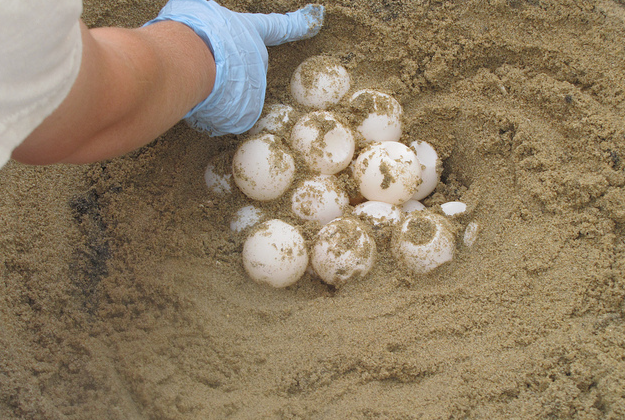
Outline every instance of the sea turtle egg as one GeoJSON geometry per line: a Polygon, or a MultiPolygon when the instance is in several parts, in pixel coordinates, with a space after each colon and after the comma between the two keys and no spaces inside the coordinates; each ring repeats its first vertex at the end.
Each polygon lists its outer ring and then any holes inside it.
{"type": "Polygon", "coordinates": [[[420,274],[426,273],[443,264],[453,259],[455,248],[455,239],[444,216],[426,212],[413,212],[406,216],[402,223],[394,231],[392,243],[392,252],[396,259],[401,262],[415,273],[420,274]]]}
{"type": "Polygon", "coordinates": [[[364,89],[356,92],[351,98],[351,107],[357,109],[364,114],[362,120],[356,129],[363,137],[366,143],[375,142],[398,141],[402,134],[402,108],[398,101],[389,95],[368,89],[364,89]]]}
{"type": "Polygon", "coordinates": [[[473,221],[467,225],[463,237],[463,241],[466,246],[471,247],[475,242],[477,238],[479,231],[479,225],[477,222],[473,221]]]}
{"type": "Polygon", "coordinates": [[[278,219],[272,219],[257,226],[253,232],[244,242],[242,254],[244,268],[248,274],[254,281],[278,288],[290,286],[299,280],[306,270],[309,260],[304,238],[294,227],[278,219]]]}
{"type": "Polygon", "coordinates": [[[415,154],[410,148],[399,142],[385,142],[381,143],[372,143],[360,153],[354,165],[354,177],[362,195],[369,200],[381,201],[398,205],[407,201],[411,198],[420,182],[421,166],[415,154]]]}
{"type": "Polygon", "coordinates": [[[234,215],[230,223],[230,227],[232,231],[236,232],[240,232],[245,230],[253,226],[261,221],[264,217],[264,212],[260,209],[253,205],[249,205],[240,208],[234,215]]]}
{"type": "Polygon", "coordinates": [[[264,131],[273,134],[277,134],[283,131],[287,130],[293,119],[295,111],[294,108],[288,105],[280,104],[274,104],[267,106],[261,117],[249,131],[249,135],[254,135],[264,131]]]}
{"type": "Polygon", "coordinates": [[[232,164],[234,181],[241,191],[247,196],[253,199],[263,201],[271,200],[280,196],[290,187],[295,175],[295,162],[289,151],[283,146],[278,138],[271,134],[260,134],[242,143],[235,153],[232,164]]]}
{"type": "Polygon", "coordinates": [[[204,174],[204,179],[210,193],[217,195],[223,195],[231,192],[233,183],[231,169],[231,155],[225,154],[221,154],[211,159],[206,168],[204,174]]]}
{"type": "Polygon", "coordinates": [[[421,175],[422,181],[418,186],[412,198],[416,200],[421,200],[434,191],[440,179],[441,168],[439,167],[438,160],[438,154],[430,144],[424,141],[415,141],[410,144],[410,148],[414,151],[418,159],[422,166],[422,171],[421,175]]]}
{"type": "Polygon", "coordinates": [[[311,252],[311,262],[314,272],[326,283],[338,287],[352,280],[360,279],[367,275],[373,266],[376,255],[376,247],[375,242],[358,220],[350,218],[339,218],[325,225],[318,233],[311,252]]]}
{"type": "Polygon", "coordinates": [[[292,196],[292,209],[295,214],[302,219],[306,220],[317,221],[323,225],[334,219],[342,216],[349,203],[349,198],[346,192],[339,187],[336,178],[331,175],[319,175],[304,181],[296,188],[292,196]]]}
{"type": "Polygon", "coordinates": [[[448,202],[441,204],[441,209],[445,215],[449,216],[453,216],[457,214],[460,214],[465,212],[467,207],[465,203],[460,202],[456,201],[450,201],[452,202],[448,202]]]}
{"type": "Polygon", "coordinates": [[[333,104],[338,103],[350,88],[350,77],[346,69],[338,63],[338,60],[327,56],[315,56],[309,58],[300,64],[293,73],[291,80],[291,93],[294,99],[299,103],[305,106],[321,109],[324,109],[333,104]]]}
{"type": "Polygon", "coordinates": [[[342,124],[330,113],[326,111],[317,111],[308,114],[301,118],[295,125],[292,130],[290,139],[292,148],[300,153],[310,168],[323,174],[334,174],[346,168],[352,160],[355,148],[355,140],[350,130],[342,124]]]}
{"type": "Polygon", "coordinates": [[[353,213],[362,219],[369,222],[373,225],[391,225],[400,221],[401,217],[401,210],[395,205],[379,201],[366,201],[356,206],[353,213]]]}
{"type": "Polygon", "coordinates": [[[426,209],[425,205],[424,205],[419,201],[412,199],[409,200],[402,204],[401,208],[404,213],[410,213],[414,211],[422,211],[426,209]]]}

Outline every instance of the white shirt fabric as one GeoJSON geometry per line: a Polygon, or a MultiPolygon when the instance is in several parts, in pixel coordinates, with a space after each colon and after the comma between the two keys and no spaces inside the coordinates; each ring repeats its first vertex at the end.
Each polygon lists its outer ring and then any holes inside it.
{"type": "Polygon", "coordinates": [[[78,74],[82,55],[82,47],[79,20],[82,10],[82,0],[0,0],[0,94],[0,168],[8,161],[13,150],[48,116],[60,105],[69,92],[78,74]]]}

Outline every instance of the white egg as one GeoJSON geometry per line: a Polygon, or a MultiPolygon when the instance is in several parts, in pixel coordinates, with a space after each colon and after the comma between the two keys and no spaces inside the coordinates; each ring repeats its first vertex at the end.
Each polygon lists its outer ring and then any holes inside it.
{"type": "Polygon", "coordinates": [[[368,222],[375,226],[380,225],[391,225],[401,221],[401,210],[395,205],[379,201],[366,201],[356,206],[353,213],[368,222]]]}
{"type": "Polygon", "coordinates": [[[280,104],[274,104],[266,107],[261,117],[249,131],[249,134],[254,135],[264,131],[272,134],[276,134],[288,130],[293,120],[295,112],[294,108],[288,105],[280,104]]]}
{"type": "Polygon", "coordinates": [[[424,205],[419,201],[412,199],[411,199],[403,203],[401,208],[404,213],[410,213],[414,211],[422,211],[426,209],[425,205],[424,205]]]}
{"type": "Polygon", "coordinates": [[[467,207],[465,203],[460,202],[456,201],[451,201],[453,202],[448,202],[441,204],[441,208],[443,212],[446,216],[451,216],[465,212],[467,207]]]}
{"type": "Polygon", "coordinates": [[[362,120],[356,129],[363,137],[366,143],[373,142],[399,141],[402,134],[402,108],[398,101],[389,95],[371,90],[365,89],[355,92],[351,99],[351,107],[359,110],[359,112],[364,114],[362,120]]]}
{"type": "Polygon", "coordinates": [[[409,214],[393,233],[392,252],[396,259],[417,274],[426,273],[453,259],[455,248],[455,239],[444,216],[426,212],[414,212],[409,214]]]}
{"type": "Polygon", "coordinates": [[[270,285],[277,288],[287,287],[298,281],[305,272],[309,262],[308,254],[303,236],[294,227],[278,219],[273,219],[259,225],[244,243],[242,254],[244,267],[249,276],[256,282],[270,285]]]}
{"type": "Polygon", "coordinates": [[[381,201],[398,205],[408,201],[413,195],[420,181],[421,167],[416,155],[410,148],[399,142],[372,143],[360,153],[354,165],[354,177],[362,195],[369,200],[381,201]]]}
{"type": "Polygon", "coordinates": [[[426,197],[434,191],[440,179],[441,169],[438,160],[438,155],[434,148],[428,143],[424,141],[413,141],[410,146],[415,153],[422,166],[422,171],[421,175],[422,183],[418,185],[417,189],[412,198],[416,200],[421,200],[426,197]]]}
{"type": "Polygon", "coordinates": [[[303,181],[295,190],[292,196],[292,211],[299,217],[304,220],[317,221],[323,225],[334,219],[342,216],[349,203],[349,198],[346,192],[339,187],[336,177],[329,175],[318,175],[310,179],[303,181]]]}
{"type": "Polygon", "coordinates": [[[289,151],[283,146],[278,138],[271,134],[261,134],[250,139],[241,144],[235,153],[232,164],[234,181],[241,191],[247,196],[253,199],[263,201],[271,200],[279,197],[290,187],[295,175],[295,162],[289,151]]]}
{"type": "Polygon", "coordinates": [[[263,211],[253,205],[249,205],[241,208],[234,214],[231,220],[230,225],[231,230],[235,232],[241,232],[255,225],[261,221],[265,216],[263,211]]]}
{"type": "Polygon", "coordinates": [[[358,220],[350,218],[341,218],[333,221],[324,226],[318,233],[311,252],[311,262],[314,272],[326,283],[338,287],[352,280],[360,279],[367,275],[373,266],[376,256],[376,246],[374,241],[358,220]]]}
{"type": "Polygon", "coordinates": [[[466,246],[470,247],[474,244],[479,232],[479,224],[473,221],[468,224],[465,230],[463,237],[463,241],[466,246]]]}
{"type": "Polygon", "coordinates": [[[338,63],[337,59],[327,56],[314,56],[306,60],[299,65],[294,72],[291,79],[291,93],[294,99],[299,103],[305,106],[321,109],[324,109],[333,104],[338,103],[350,88],[350,77],[346,69],[338,63]]]}
{"type": "Polygon", "coordinates": [[[350,163],[354,155],[355,145],[354,137],[350,130],[338,121],[331,113],[324,111],[317,111],[308,114],[300,119],[292,129],[290,141],[293,149],[301,153],[302,157],[310,168],[323,174],[334,174],[346,168],[350,163]]]}
{"type": "Polygon", "coordinates": [[[231,169],[231,155],[225,153],[216,156],[210,161],[205,170],[204,175],[205,182],[210,192],[216,195],[224,195],[231,192],[233,183],[231,169]]]}

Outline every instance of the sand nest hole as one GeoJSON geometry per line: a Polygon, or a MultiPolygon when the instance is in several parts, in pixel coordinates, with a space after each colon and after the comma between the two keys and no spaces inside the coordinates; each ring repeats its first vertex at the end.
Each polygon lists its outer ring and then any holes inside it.
{"type": "MultiPolygon", "coordinates": [[[[251,202],[242,193],[216,194],[207,188],[203,176],[207,163],[223,154],[232,157],[246,136],[205,137],[181,123],[151,145],[122,158],[88,166],[33,168],[11,163],[0,171],[0,239],[3,251],[0,267],[0,417],[8,419],[92,419],[423,418],[622,418],[625,410],[622,388],[625,378],[624,328],[625,116],[624,8],[621,1],[369,1],[345,0],[328,3],[328,22],[317,38],[270,49],[267,104],[290,103],[290,76],[307,57],[326,55],[348,70],[353,89],[371,89],[389,94],[400,103],[404,114],[400,143],[423,141],[432,145],[440,160],[440,181],[422,203],[431,214],[442,215],[445,202],[463,202],[467,210],[447,218],[456,246],[453,260],[424,275],[408,271],[391,254],[392,232],[385,226],[368,229],[379,254],[368,274],[334,288],[307,272],[293,285],[278,290],[249,280],[241,259],[246,233],[229,228],[235,213],[251,202]]],[[[134,3],[86,2],[84,17],[88,24],[137,26],[156,15],[159,5],[138,6],[134,3]]],[[[297,176],[281,197],[261,202],[258,209],[297,226],[307,248],[319,229],[318,222],[293,216],[290,200],[297,176]]],[[[231,0],[223,5],[252,12],[287,11],[294,4],[277,0],[260,3],[231,0]]],[[[363,113],[343,113],[339,123],[362,122],[363,113]]],[[[338,175],[350,198],[357,198],[352,180],[338,175]]],[[[213,172],[225,176],[229,166],[216,164],[213,172]]],[[[292,164],[298,169],[307,162],[296,155],[292,164]]],[[[332,104],[324,109],[334,113],[342,104],[332,104]]]]}

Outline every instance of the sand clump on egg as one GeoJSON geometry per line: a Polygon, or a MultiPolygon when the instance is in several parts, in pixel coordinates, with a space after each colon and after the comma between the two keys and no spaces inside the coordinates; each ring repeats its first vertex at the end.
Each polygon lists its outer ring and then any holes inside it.
{"type": "MultiPolygon", "coordinates": [[[[293,216],[290,199],[299,182],[315,175],[295,153],[296,175],[280,198],[257,202],[242,194],[232,182],[230,193],[209,190],[202,175],[213,158],[232,155],[248,135],[212,138],[179,124],[148,146],[123,157],[90,165],[26,166],[11,162],[0,171],[0,314],[0,418],[9,420],[70,419],[151,419],[178,420],[282,418],[593,419],[623,419],[625,280],[624,212],[625,200],[624,55],[624,2],[608,0],[381,1],[341,0],[326,3],[327,23],[316,38],[270,48],[266,104],[291,104],[290,80],[297,66],[311,56],[330,55],[350,74],[350,87],[340,101],[325,108],[353,126],[349,99],[360,88],[391,94],[403,107],[401,143],[428,142],[437,153],[439,173],[434,190],[419,201],[409,200],[400,206],[403,217],[425,211],[447,218],[456,240],[454,259],[425,274],[412,273],[392,255],[385,225],[378,228],[360,220],[376,243],[376,261],[367,275],[334,288],[307,270],[300,280],[282,289],[253,282],[242,264],[243,242],[255,228],[245,225],[239,233],[229,227],[241,208],[253,205],[265,215],[257,223],[277,218],[297,228],[309,250],[322,226],[293,216]],[[453,201],[467,204],[464,212],[444,217],[442,205],[453,201]]],[[[163,2],[84,1],[83,18],[89,27],[107,25],[137,27],[157,15],[163,2]]],[[[226,0],[220,4],[241,12],[285,12],[295,9],[294,2],[226,0]]],[[[350,210],[363,202],[347,167],[335,175],[351,200],[344,217],[361,219],[350,210]]],[[[297,104],[292,119],[275,133],[285,148],[292,124],[313,108],[297,104]]],[[[230,161],[217,163],[216,175],[228,175],[230,161]]]]}
{"type": "Polygon", "coordinates": [[[455,254],[456,242],[454,233],[448,221],[443,217],[439,215],[423,211],[410,214],[397,226],[393,234],[392,252],[400,263],[416,274],[425,274],[452,260],[455,254]]]}
{"type": "Polygon", "coordinates": [[[366,229],[361,223],[354,219],[344,218],[339,218],[327,224],[319,231],[312,247],[311,260],[313,270],[323,281],[332,286],[340,287],[349,282],[361,279],[367,275],[375,263],[376,255],[376,242],[371,238],[366,229]]]}
{"type": "Polygon", "coordinates": [[[292,207],[293,213],[302,219],[307,220],[313,220],[319,222],[322,226],[335,219],[341,217],[349,203],[349,199],[346,192],[341,189],[339,184],[334,176],[330,175],[318,175],[301,182],[294,191],[292,195],[292,207]]]}
{"type": "Polygon", "coordinates": [[[302,62],[295,70],[291,79],[291,93],[295,101],[305,106],[323,109],[339,102],[349,89],[351,83],[349,75],[346,69],[342,66],[337,58],[330,56],[313,56],[302,62]]]}
{"type": "Polygon", "coordinates": [[[364,89],[358,91],[353,94],[350,100],[350,107],[353,112],[352,120],[357,132],[361,135],[364,143],[392,141],[399,141],[402,134],[402,116],[403,112],[400,103],[390,95],[369,89],[364,89]]]}
{"type": "Polygon", "coordinates": [[[420,245],[430,242],[434,236],[436,232],[436,225],[426,218],[414,218],[416,219],[411,219],[408,223],[409,232],[404,239],[408,240],[411,244],[420,245]]]}
{"type": "Polygon", "coordinates": [[[311,170],[330,175],[337,173],[344,169],[349,165],[355,149],[355,141],[352,132],[331,113],[324,111],[316,111],[305,115],[294,126],[289,137],[289,142],[294,150],[300,154],[311,170]]]}

